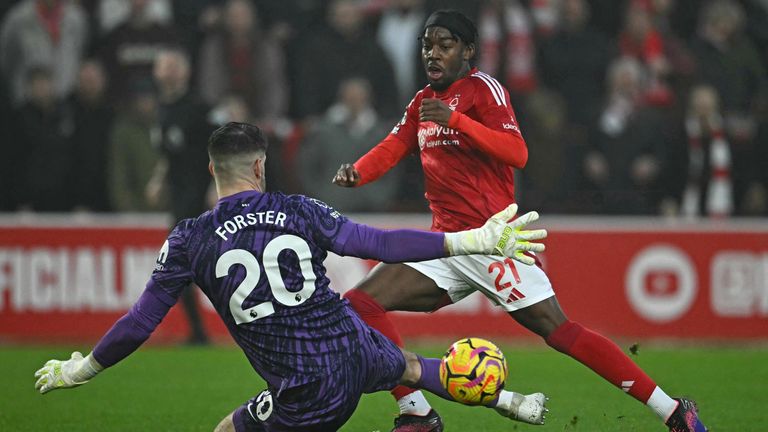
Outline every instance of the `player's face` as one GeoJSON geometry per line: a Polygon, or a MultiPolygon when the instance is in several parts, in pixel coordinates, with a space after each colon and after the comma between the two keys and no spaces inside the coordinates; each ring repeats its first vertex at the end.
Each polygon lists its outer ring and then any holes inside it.
{"type": "Polygon", "coordinates": [[[442,27],[434,26],[426,29],[421,39],[422,43],[422,60],[430,86],[437,91],[445,90],[455,81],[468,73],[470,69],[469,60],[474,54],[474,45],[468,45],[453,36],[449,30],[442,27]]]}

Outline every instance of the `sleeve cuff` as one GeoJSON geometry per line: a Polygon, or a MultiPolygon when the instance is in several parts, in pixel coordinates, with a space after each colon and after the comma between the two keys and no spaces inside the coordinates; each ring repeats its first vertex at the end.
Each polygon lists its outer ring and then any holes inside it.
{"type": "Polygon", "coordinates": [[[358,172],[360,176],[360,179],[358,183],[355,187],[359,187],[367,183],[366,179],[365,181],[366,176],[364,172],[364,168],[361,169],[361,165],[359,161],[358,161],[353,164],[353,166],[358,172]]]}

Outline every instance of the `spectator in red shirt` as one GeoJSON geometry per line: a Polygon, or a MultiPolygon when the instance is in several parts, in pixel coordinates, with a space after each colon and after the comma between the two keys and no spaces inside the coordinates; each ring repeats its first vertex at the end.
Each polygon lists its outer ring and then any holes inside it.
{"type": "Polygon", "coordinates": [[[663,40],[658,30],[654,27],[649,2],[641,0],[632,2],[627,10],[625,26],[619,37],[619,49],[622,56],[632,57],[640,62],[644,67],[644,72],[647,78],[643,96],[650,104],[661,106],[670,106],[674,100],[674,96],[666,80],[670,70],[670,66],[666,56],[663,40]]]}

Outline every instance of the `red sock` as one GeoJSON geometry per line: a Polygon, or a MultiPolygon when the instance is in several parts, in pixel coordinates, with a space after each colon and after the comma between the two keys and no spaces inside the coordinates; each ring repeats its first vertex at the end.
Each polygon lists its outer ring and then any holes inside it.
{"type": "Polygon", "coordinates": [[[571,321],[567,321],[552,332],[546,340],[547,344],[559,351],[572,357],[588,367],[614,385],[622,389],[641,402],[646,403],[656,387],[656,383],[626,355],[622,351],[616,344],[603,336],[588,329],[577,323],[571,321]]]}
{"type": "MultiPolygon", "coordinates": [[[[373,297],[361,290],[357,289],[352,289],[344,294],[344,298],[348,300],[353,308],[368,325],[377,330],[400,347],[404,346],[403,341],[398,331],[388,316],[386,311],[373,297]]],[[[397,400],[419,390],[404,386],[399,385],[392,389],[391,393],[397,400]]]]}

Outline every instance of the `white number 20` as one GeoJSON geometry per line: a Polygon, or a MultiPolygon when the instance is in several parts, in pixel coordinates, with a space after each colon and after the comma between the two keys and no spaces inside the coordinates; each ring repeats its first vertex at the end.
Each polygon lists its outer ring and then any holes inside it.
{"type": "MultiPolygon", "coordinates": [[[[315,283],[316,277],[312,269],[310,248],[305,240],[294,235],[287,234],[276,237],[266,245],[263,255],[263,265],[273,296],[277,301],[286,306],[297,306],[306,301],[315,292],[315,283]],[[291,250],[298,256],[301,272],[304,279],[303,288],[297,292],[292,292],[287,289],[281,275],[278,260],[279,254],[285,250],[291,250]]],[[[217,261],[215,270],[217,279],[227,276],[231,266],[238,264],[243,266],[246,272],[244,278],[230,298],[229,304],[232,315],[237,325],[251,322],[270,315],[274,313],[274,307],[271,301],[264,302],[244,310],[242,306],[244,301],[256,287],[261,275],[261,267],[256,257],[249,251],[242,249],[233,249],[223,254],[217,261]]]]}

